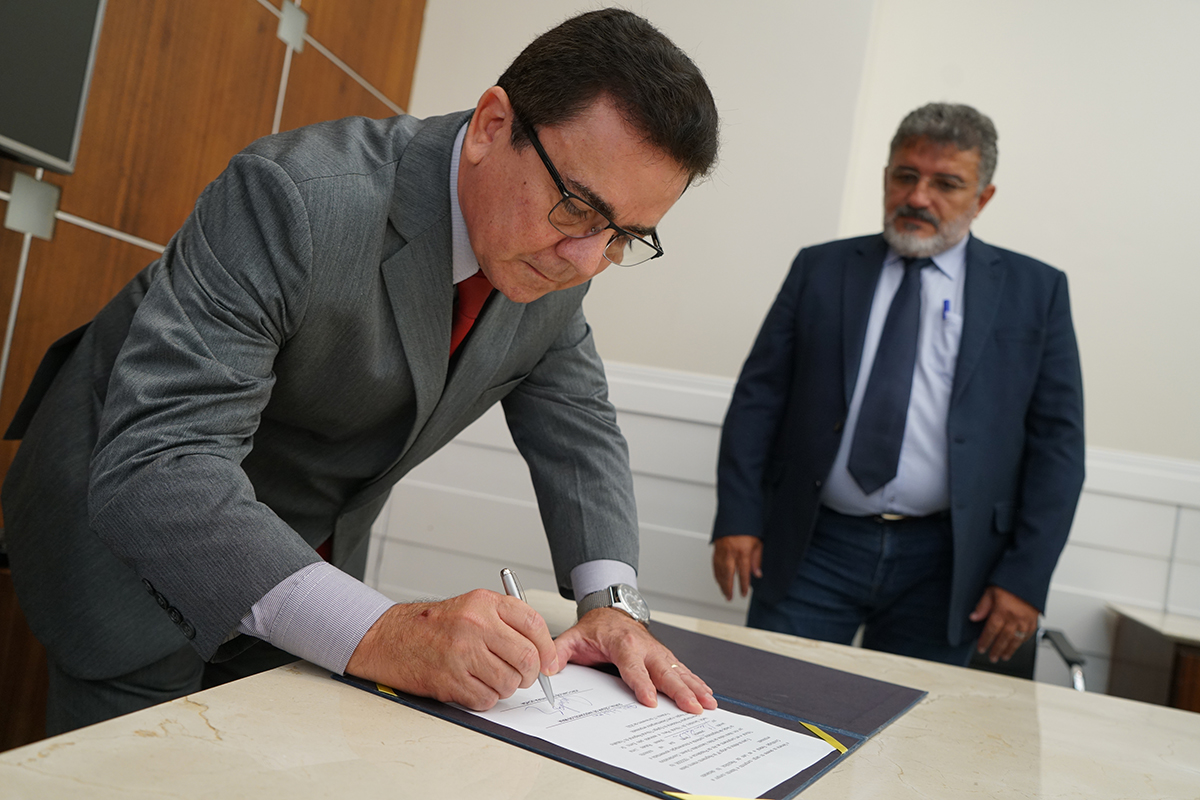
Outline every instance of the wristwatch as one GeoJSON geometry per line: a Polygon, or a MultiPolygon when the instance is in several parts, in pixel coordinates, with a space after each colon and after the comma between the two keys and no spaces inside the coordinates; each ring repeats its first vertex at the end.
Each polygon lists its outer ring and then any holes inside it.
{"type": "Polygon", "coordinates": [[[611,607],[622,610],[639,622],[645,623],[649,621],[650,615],[649,607],[638,591],[628,584],[621,583],[612,585],[604,589],[588,594],[577,602],[577,618],[581,618],[588,612],[597,608],[611,607]]]}

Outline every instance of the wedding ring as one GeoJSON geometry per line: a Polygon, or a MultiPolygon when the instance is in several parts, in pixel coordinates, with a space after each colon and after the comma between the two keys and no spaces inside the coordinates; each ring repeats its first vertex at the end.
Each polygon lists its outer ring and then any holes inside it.
{"type": "Polygon", "coordinates": [[[1022,641],[1028,637],[1028,633],[1021,631],[1014,631],[1014,636],[1022,641]]]}

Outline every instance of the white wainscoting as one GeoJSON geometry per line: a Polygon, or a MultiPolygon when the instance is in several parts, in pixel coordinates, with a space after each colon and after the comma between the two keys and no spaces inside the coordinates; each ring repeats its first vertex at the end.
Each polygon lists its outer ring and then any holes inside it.
{"type": "MultiPolygon", "coordinates": [[[[1104,608],[1109,600],[1200,617],[1200,463],[1093,449],[1088,450],[1088,477],[1070,540],[1054,573],[1045,624],[1062,630],[1088,658],[1086,674],[1090,691],[1106,690],[1113,624],[1104,608]]],[[[526,466],[515,450],[498,406],[398,484],[375,526],[367,581],[396,600],[452,596],[481,586],[500,590],[499,570],[506,566],[517,569],[525,586],[555,591],[548,550],[526,466]]],[[[720,426],[733,386],[733,380],[609,363],[610,394],[630,448],[641,529],[640,587],[653,608],[735,623],[744,620],[746,601],[724,602],[711,577],[708,540],[715,508],[715,467],[720,426]]],[[[1066,668],[1047,650],[1039,659],[1037,679],[1068,686],[1066,668]]]]}

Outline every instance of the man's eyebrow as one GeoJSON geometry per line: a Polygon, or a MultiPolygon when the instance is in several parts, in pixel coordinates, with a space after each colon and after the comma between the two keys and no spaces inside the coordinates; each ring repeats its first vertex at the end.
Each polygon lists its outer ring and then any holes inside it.
{"type": "MultiPolygon", "coordinates": [[[[612,223],[615,213],[610,204],[597,194],[589,187],[567,176],[559,174],[564,183],[572,193],[576,194],[586,202],[602,214],[612,223]]],[[[622,229],[645,238],[657,232],[655,228],[637,225],[621,225],[622,229]]]]}
{"type": "Polygon", "coordinates": [[[967,186],[970,183],[965,178],[955,173],[935,173],[935,177],[946,180],[950,180],[967,186]]]}

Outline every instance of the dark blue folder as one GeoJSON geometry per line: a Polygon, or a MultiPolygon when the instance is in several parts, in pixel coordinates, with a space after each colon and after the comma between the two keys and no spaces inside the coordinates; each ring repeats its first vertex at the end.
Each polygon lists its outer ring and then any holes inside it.
{"type": "MultiPolygon", "coordinates": [[[[869,738],[918,703],[927,692],[856,675],[651,621],[650,628],[657,637],[712,688],[721,708],[810,736],[818,736],[836,747],[835,751],[762,795],[773,800],[792,798],[869,738]]],[[[349,676],[334,678],[403,704],[659,797],[679,790],[500,725],[437,701],[382,688],[378,684],[349,676]]]]}

